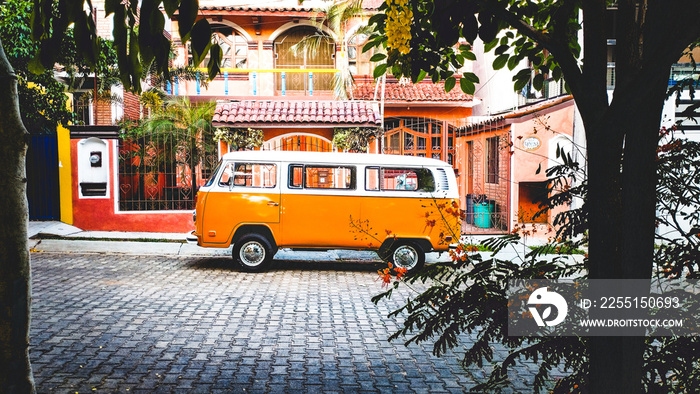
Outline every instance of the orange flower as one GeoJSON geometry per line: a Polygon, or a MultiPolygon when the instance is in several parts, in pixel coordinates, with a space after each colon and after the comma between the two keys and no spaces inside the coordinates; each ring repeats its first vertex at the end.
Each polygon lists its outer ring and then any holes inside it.
{"type": "Polygon", "coordinates": [[[395,270],[397,279],[400,279],[407,274],[407,269],[403,267],[397,267],[395,270]]]}

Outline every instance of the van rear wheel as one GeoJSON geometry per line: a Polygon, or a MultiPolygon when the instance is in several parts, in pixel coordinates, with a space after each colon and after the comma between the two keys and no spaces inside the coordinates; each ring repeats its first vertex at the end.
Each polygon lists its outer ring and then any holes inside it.
{"type": "Polygon", "coordinates": [[[391,249],[389,260],[395,267],[405,268],[408,273],[412,273],[423,267],[425,260],[425,254],[422,248],[417,243],[409,241],[401,241],[391,249]]]}
{"type": "Polygon", "coordinates": [[[268,268],[271,263],[275,253],[269,241],[265,237],[258,234],[248,234],[241,237],[234,245],[232,253],[233,258],[236,262],[244,271],[251,272],[259,272],[268,268]]]}

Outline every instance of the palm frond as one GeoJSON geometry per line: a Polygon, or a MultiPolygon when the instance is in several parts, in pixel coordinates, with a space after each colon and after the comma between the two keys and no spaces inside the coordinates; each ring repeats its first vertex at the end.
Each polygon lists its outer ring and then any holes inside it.
{"type": "Polygon", "coordinates": [[[324,43],[331,44],[335,42],[328,36],[321,33],[317,33],[312,35],[306,36],[297,43],[290,47],[291,52],[297,57],[301,55],[306,54],[312,57],[316,56],[318,52],[324,43]]]}

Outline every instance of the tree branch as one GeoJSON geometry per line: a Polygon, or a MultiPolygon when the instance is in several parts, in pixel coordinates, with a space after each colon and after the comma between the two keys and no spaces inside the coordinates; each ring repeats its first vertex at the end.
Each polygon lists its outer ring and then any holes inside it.
{"type": "MultiPolygon", "coordinates": [[[[554,55],[557,62],[561,68],[565,79],[574,92],[580,90],[581,71],[578,65],[577,60],[569,49],[568,44],[560,42],[552,36],[556,37],[555,32],[551,35],[538,30],[510,11],[504,8],[493,8],[491,11],[497,16],[505,21],[519,33],[537,43],[554,55]]],[[[572,13],[574,9],[573,1],[567,0],[565,5],[572,13]]],[[[557,18],[565,19],[564,10],[557,18]]]]}

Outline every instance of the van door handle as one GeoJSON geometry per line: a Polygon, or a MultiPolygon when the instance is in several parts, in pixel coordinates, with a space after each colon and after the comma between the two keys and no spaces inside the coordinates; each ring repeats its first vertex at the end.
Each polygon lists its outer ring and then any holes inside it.
{"type": "Polygon", "coordinates": [[[279,206],[279,203],[271,201],[266,204],[269,206],[279,206]]]}

